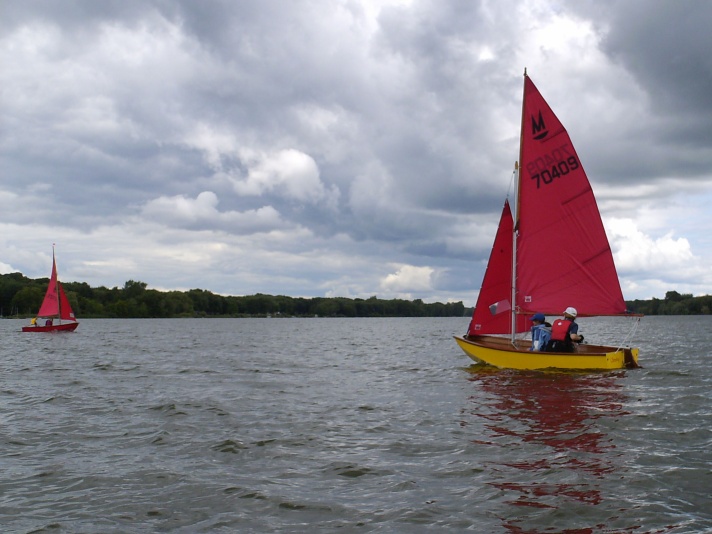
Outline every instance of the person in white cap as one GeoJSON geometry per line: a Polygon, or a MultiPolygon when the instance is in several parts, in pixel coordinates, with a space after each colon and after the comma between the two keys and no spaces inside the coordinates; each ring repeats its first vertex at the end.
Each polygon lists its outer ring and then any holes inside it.
{"type": "Polygon", "coordinates": [[[572,307],[568,307],[564,312],[564,318],[555,320],[552,326],[551,337],[546,350],[550,352],[574,352],[575,348],[574,344],[583,341],[583,336],[578,334],[578,325],[575,321],[577,314],[577,310],[572,307]]]}

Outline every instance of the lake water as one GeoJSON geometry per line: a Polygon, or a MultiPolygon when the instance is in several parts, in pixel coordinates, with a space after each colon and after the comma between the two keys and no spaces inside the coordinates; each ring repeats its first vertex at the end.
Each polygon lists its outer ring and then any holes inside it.
{"type": "MultiPolygon", "coordinates": [[[[74,334],[22,334],[19,320],[0,320],[0,532],[98,533],[193,532],[287,533],[316,532],[641,533],[712,533],[712,317],[644,317],[632,341],[641,348],[641,369],[601,373],[512,372],[473,365],[450,336],[464,333],[469,319],[283,319],[83,320],[74,334]]],[[[609,331],[622,336],[630,320],[581,319],[581,330],[592,343],[609,331]]]]}

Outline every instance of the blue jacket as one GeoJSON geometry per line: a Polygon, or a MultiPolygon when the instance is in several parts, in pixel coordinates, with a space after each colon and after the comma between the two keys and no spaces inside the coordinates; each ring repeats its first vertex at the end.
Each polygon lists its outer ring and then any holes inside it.
{"type": "Polygon", "coordinates": [[[531,329],[532,339],[532,345],[529,351],[541,351],[545,350],[549,340],[551,336],[551,328],[545,324],[533,325],[531,329]]]}

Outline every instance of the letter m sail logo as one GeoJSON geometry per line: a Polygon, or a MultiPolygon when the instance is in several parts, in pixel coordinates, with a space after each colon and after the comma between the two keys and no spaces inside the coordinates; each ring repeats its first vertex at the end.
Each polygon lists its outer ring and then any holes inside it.
{"type": "Polygon", "coordinates": [[[548,135],[548,131],[545,125],[541,111],[538,112],[538,121],[533,114],[531,117],[532,123],[532,135],[535,140],[542,140],[548,135]]]}

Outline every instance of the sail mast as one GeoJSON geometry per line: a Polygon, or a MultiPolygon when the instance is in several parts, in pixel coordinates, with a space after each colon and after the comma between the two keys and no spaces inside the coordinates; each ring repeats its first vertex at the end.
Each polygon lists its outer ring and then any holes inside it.
{"type": "MultiPolygon", "coordinates": [[[[61,324],[62,313],[61,310],[61,301],[59,289],[59,279],[58,275],[55,275],[55,294],[57,301],[57,311],[59,323],[61,324]]],[[[55,247],[55,245],[53,242],[53,272],[57,273],[56,272],[55,247]]]]}
{"type": "MultiPolygon", "coordinates": [[[[518,217],[516,214],[515,216],[512,233],[512,254],[511,277],[511,307],[510,311],[511,323],[511,340],[514,344],[516,333],[516,270],[517,246],[517,233],[518,217]]],[[[515,169],[517,184],[515,188],[515,215],[518,211],[519,203],[518,192],[519,170],[519,165],[515,162],[515,169]]]]}
{"type": "Polygon", "coordinates": [[[524,128],[525,111],[526,81],[527,73],[525,67],[522,100],[522,114],[520,130],[520,136],[519,159],[515,166],[516,176],[515,193],[515,204],[514,219],[512,237],[512,262],[511,273],[512,277],[511,304],[511,340],[514,344],[516,333],[516,322],[517,306],[516,302],[517,278],[517,242],[519,222],[520,204],[520,183],[524,128]]]}

